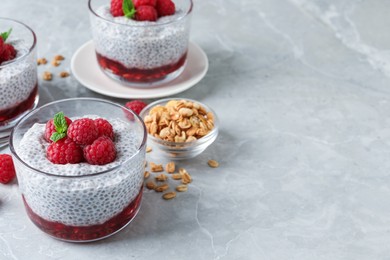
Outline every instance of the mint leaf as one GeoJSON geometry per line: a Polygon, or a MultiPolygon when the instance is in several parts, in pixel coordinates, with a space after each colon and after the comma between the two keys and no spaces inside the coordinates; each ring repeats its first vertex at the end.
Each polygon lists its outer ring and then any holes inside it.
{"type": "Polygon", "coordinates": [[[12,28],[11,28],[6,32],[0,33],[0,37],[2,37],[4,42],[5,42],[11,33],[12,32],[12,28]]]}
{"type": "Polygon", "coordinates": [[[125,17],[130,18],[132,19],[134,16],[136,12],[134,5],[132,0],[123,0],[122,8],[124,13],[125,17]]]}
{"type": "Polygon", "coordinates": [[[65,137],[67,135],[64,133],[60,133],[54,132],[50,138],[53,142],[56,142],[61,139],[65,137]]]}
{"type": "Polygon", "coordinates": [[[55,142],[65,137],[66,137],[66,133],[68,128],[68,125],[65,116],[63,112],[57,112],[59,113],[55,114],[53,121],[56,132],[54,132],[50,138],[51,140],[55,142]]]}
{"type": "Polygon", "coordinates": [[[68,126],[63,112],[58,112],[54,117],[54,125],[57,133],[66,133],[68,126]]]}

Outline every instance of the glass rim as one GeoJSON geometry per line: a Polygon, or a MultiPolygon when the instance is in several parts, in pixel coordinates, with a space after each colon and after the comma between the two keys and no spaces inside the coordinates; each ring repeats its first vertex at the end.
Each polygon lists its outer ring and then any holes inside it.
{"type": "Polygon", "coordinates": [[[162,140],[153,136],[148,133],[147,134],[149,139],[159,144],[164,145],[171,147],[175,147],[178,145],[182,145],[185,147],[189,147],[198,145],[202,144],[206,142],[211,138],[218,132],[219,132],[219,121],[218,117],[213,109],[203,103],[200,102],[196,100],[186,98],[182,98],[179,97],[175,98],[166,98],[155,101],[149,104],[140,112],[140,116],[146,116],[145,112],[153,107],[157,105],[162,105],[160,104],[166,103],[171,100],[184,100],[193,102],[198,104],[206,108],[208,112],[212,112],[214,116],[214,127],[209,133],[202,137],[196,140],[189,142],[178,142],[162,140]]]}
{"type": "Polygon", "coordinates": [[[29,31],[32,33],[33,38],[33,42],[27,53],[23,54],[22,56],[18,57],[17,58],[5,63],[6,64],[0,65],[0,68],[4,68],[12,64],[14,64],[22,60],[27,56],[31,54],[35,48],[37,43],[37,38],[35,32],[29,26],[22,22],[11,18],[1,17],[0,16],[0,21],[3,20],[5,20],[13,22],[19,24],[23,26],[29,31]]]}
{"type": "Polygon", "coordinates": [[[131,110],[121,105],[107,100],[96,98],[69,98],[67,99],[63,99],[51,102],[44,105],[29,112],[21,118],[12,130],[10,136],[9,147],[11,152],[14,157],[26,167],[32,170],[37,173],[46,175],[51,177],[69,179],[77,179],[88,178],[100,175],[114,171],[118,169],[138,155],[142,149],[146,146],[147,137],[147,133],[145,125],[141,117],[131,110]],[[80,175],[72,176],[60,175],[48,172],[42,171],[31,166],[21,159],[15,150],[13,137],[18,126],[27,119],[30,115],[38,113],[42,109],[55,104],[72,101],[80,101],[78,100],[90,101],[94,101],[104,103],[115,106],[119,108],[124,110],[125,112],[129,112],[138,119],[139,123],[141,123],[143,130],[143,136],[142,141],[140,145],[134,153],[122,163],[106,170],[93,173],[85,175],[80,175]]]}
{"type": "Polygon", "coordinates": [[[178,22],[184,19],[192,13],[193,5],[193,0],[186,0],[190,2],[190,5],[188,9],[183,15],[174,20],[165,22],[164,23],[154,24],[153,23],[146,25],[138,25],[134,24],[130,25],[128,24],[118,23],[116,22],[103,17],[96,13],[94,9],[92,7],[92,1],[95,1],[93,0],[88,0],[88,6],[90,13],[94,15],[94,16],[103,20],[110,23],[117,25],[128,27],[144,28],[151,27],[160,27],[178,22]]]}

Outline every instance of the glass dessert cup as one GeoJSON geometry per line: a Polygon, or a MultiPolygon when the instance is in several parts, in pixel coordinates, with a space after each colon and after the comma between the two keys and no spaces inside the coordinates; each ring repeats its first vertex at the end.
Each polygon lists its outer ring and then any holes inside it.
{"type": "Polygon", "coordinates": [[[36,57],[36,35],[28,26],[18,21],[12,19],[0,17],[0,32],[6,32],[12,28],[12,32],[6,42],[12,44],[17,51],[17,56],[12,60],[0,63],[0,144],[7,140],[11,130],[22,116],[36,107],[38,103],[38,85],[36,57]]]}
{"type": "Polygon", "coordinates": [[[140,114],[140,118],[144,119],[155,106],[162,106],[166,105],[169,101],[176,100],[178,101],[183,100],[192,102],[197,103],[205,108],[207,111],[212,113],[214,117],[214,127],[209,133],[202,137],[196,140],[188,142],[180,142],[168,141],[160,139],[148,133],[148,141],[150,146],[155,150],[154,148],[160,152],[162,156],[170,159],[171,160],[184,160],[193,158],[205,151],[207,147],[211,145],[216,139],[218,135],[219,131],[219,121],[217,116],[215,112],[209,107],[195,100],[183,98],[168,98],[164,99],[158,100],[150,104],[143,109],[140,114]]]}
{"type": "Polygon", "coordinates": [[[160,18],[155,22],[142,22],[136,21],[123,17],[112,17],[109,11],[109,0],[89,0],[90,17],[94,44],[98,63],[102,71],[111,78],[124,84],[133,87],[149,87],[168,82],[179,76],[184,69],[186,63],[192,10],[193,5],[192,0],[173,0],[178,10],[174,16],[165,16],[160,18]]]}
{"type": "Polygon", "coordinates": [[[52,102],[30,112],[15,126],[11,134],[10,147],[13,156],[19,187],[27,213],[31,221],[44,232],[55,238],[70,242],[88,242],[102,239],[117,233],[131,222],[139,211],[141,205],[144,169],[145,163],[146,129],[140,117],[124,107],[101,99],[85,98],[76,98],[52,102]],[[86,163],[61,165],[52,163],[44,157],[46,161],[30,155],[37,154],[37,149],[32,148],[30,152],[26,152],[20,148],[24,136],[34,124],[47,122],[53,115],[61,110],[70,118],[93,114],[108,119],[122,121],[119,132],[114,129],[117,147],[117,163],[101,170],[100,166],[90,165],[86,163]],[[123,131],[132,131],[130,142],[121,135],[123,131]],[[75,172],[69,171],[70,167],[83,169],[75,172]],[[121,149],[117,146],[121,143],[121,149]],[[45,164],[45,167],[38,166],[45,164]],[[122,159],[118,159],[120,154],[122,159]]]}

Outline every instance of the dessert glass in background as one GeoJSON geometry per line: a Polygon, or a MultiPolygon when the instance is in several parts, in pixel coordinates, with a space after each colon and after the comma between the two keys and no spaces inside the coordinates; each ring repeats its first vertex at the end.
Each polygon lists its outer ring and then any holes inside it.
{"type": "Polygon", "coordinates": [[[159,17],[156,22],[142,21],[137,21],[124,17],[113,17],[110,12],[110,0],[89,0],[90,17],[94,43],[97,59],[100,67],[106,75],[129,86],[138,87],[153,86],[176,79],[184,69],[187,57],[192,9],[193,4],[191,0],[174,0],[176,11],[175,15],[159,17]]]}
{"type": "Polygon", "coordinates": [[[0,63],[0,145],[6,141],[12,128],[24,114],[36,107],[38,100],[38,85],[36,55],[36,35],[27,25],[15,20],[7,18],[0,18],[0,33],[6,32],[12,28],[12,31],[5,43],[12,44],[17,53],[15,58],[9,61],[0,63]]]}
{"type": "Polygon", "coordinates": [[[57,101],[45,105],[27,114],[14,128],[11,134],[10,147],[13,156],[19,187],[26,210],[32,222],[43,231],[53,237],[70,242],[84,242],[98,240],[110,236],[125,227],[136,215],[140,207],[142,197],[143,177],[145,164],[146,130],[141,118],[130,110],[114,103],[98,99],[86,98],[77,98],[57,101]],[[94,115],[107,119],[112,125],[114,130],[117,156],[114,162],[104,165],[91,165],[86,163],[74,164],[52,164],[46,157],[46,148],[47,144],[44,138],[45,123],[59,111],[63,111],[66,116],[73,118],[94,115]]]}

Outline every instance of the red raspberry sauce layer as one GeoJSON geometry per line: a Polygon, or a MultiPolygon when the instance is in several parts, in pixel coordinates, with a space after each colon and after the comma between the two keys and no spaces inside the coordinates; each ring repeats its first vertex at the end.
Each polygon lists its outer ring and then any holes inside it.
{"type": "Polygon", "coordinates": [[[131,221],[135,216],[140,206],[142,197],[143,186],[142,186],[139,193],[135,199],[121,212],[112,218],[108,220],[102,224],[87,226],[69,226],[58,222],[54,222],[44,219],[32,211],[32,210],[27,203],[23,195],[22,196],[25,207],[28,214],[33,223],[43,231],[52,236],[63,240],[74,241],[92,241],[101,238],[103,238],[119,230],[131,221]]]}
{"type": "Polygon", "coordinates": [[[127,81],[131,82],[142,83],[153,82],[163,78],[167,75],[177,70],[185,64],[187,53],[184,54],[177,62],[167,65],[151,69],[128,68],[119,62],[107,58],[96,52],[98,62],[102,69],[107,70],[120,77],[127,81]]]}
{"type": "Polygon", "coordinates": [[[13,107],[2,110],[0,110],[0,122],[6,121],[11,119],[28,110],[32,108],[38,91],[38,85],[36,85],[27,99],[19,103],[14,105],[13,107]]]}

